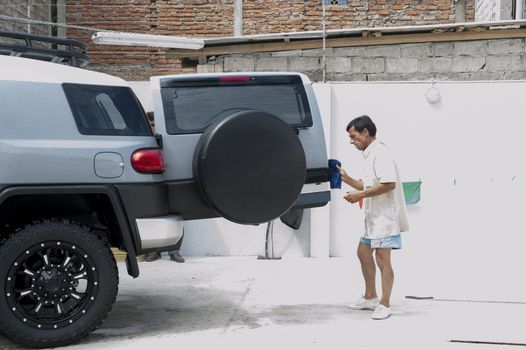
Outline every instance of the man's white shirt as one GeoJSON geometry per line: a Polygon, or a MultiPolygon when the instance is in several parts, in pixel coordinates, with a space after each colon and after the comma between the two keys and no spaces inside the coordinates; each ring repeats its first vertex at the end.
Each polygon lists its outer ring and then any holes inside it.
{"type": "Polygon", "coordinates": [[[365,198],[363,202],[364,222],[364,237],[371,239],[381,238],[389,236],[393,236],[409,230],[408,217],[403,188],[400,178],[397,165],[393,157],[389,148],[382,142],[375,140],[363,151],[364,163],[364,179],[363,177],[364,188],[368,188],[380,183],[396,183],[395,189],[376,196],[365,198]]]}

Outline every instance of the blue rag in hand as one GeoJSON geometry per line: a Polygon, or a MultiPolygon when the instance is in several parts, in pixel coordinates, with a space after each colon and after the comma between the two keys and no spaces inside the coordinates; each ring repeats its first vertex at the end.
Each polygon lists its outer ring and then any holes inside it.
{"type": "Polygon", "coordinates": [[[335,159],[329,159],[328,164],[329,168],[330,182],[330,188],[333,189],[341,189],[342,178],[337,166],[341,166],[341,162],[335,159]]]}

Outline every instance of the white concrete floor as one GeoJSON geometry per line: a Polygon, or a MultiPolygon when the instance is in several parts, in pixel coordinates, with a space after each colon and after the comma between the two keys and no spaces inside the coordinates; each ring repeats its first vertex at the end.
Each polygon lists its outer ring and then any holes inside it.
{"type": "MultiPolygon", "coordinates": [[[[119,295],[112,311],[101,327],[80,343],[62,348],[72,350],[98,349],[284,349],[386,349],[494,349],[496,345],[460,343],[450,341],[526,343],[523,318],[526,313],[526,300],[505,300],[497,294],[476,294],[465,288],[455,296],[455,286],[436,291],[440,294],[422,295],[418,291],[430,290],[432,286],[423,286],[414,272],[419,270],[401,258],[397,267],[399,271],[392,300],[394,315],[387,320],[379,321],[370,320],[371,312],[350,310],[346,305],[362,294],[362,283],[357,260],[353,258],[335,258],[325,259],[295,258],[271,261],[259,260],[252,257],[188,257],[184,265],[171,262],[166,258],[152,263],[140,262],[141,276],[135,280],[126,275],[124,265],[119,262],[120,276],[119,295]],[[421,300],[407,299],[405,295],[434,296],[435,300],[421,300]],[[483,300],[479,296],[492,297],[483,300]]],[[[4,338],[0,337],[0,349],[21,349],[4,338]]]]}

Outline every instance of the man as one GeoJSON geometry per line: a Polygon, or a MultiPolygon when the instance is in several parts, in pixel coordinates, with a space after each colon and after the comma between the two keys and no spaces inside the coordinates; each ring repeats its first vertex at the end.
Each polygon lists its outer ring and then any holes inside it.
{"type": "Polygon", "coordinates": [[[364,224],[364,231],[359,243],[357,253],[360,262],[365,284],[365,294],[350,307],[354,309],[369,309],[374,310],[372,319],[386,319],[391,315],[390,298],[394,280],[394,275],[391,263],[391,249],[401,249],[401,238],[400,233],[408,230],[407,212],[404,198],[403,189],[396,164],[388,147],[376,139],[376,126],[368,116],[360,116],[349,123],[346,129],[350,139],[350,143],[363,152],[364,162],[364,173],[363,180],[354,179],[343,169],[339,167],[343,182],[353,187],[356,191],[347,192],[344,199],[353,204],[363,199],[364,224]],[[381,273],[382,295],[378,301],[375,283],[376,269],[373,253],[375,253],[376,263],[381,273]]]}
{"type": "MultiPolygon", "coordinates": [[[[185,262],[185,261],[184,257],[180,254],[180,247],[181,247],[184,236],[184,231],[183,234],[181,238],[177,243],[173,250],[169,251],[168,254],[170,258],[170,260],[176,262],[181,263],[185,262]]],[[[159,252],[153,252],[145,254],[145,261],[148,262],[152,262],[157,260],[161,258],[161,253],[159,252]]]]}

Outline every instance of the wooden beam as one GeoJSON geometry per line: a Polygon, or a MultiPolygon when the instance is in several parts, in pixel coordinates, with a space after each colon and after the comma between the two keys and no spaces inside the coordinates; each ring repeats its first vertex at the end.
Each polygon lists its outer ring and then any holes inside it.
{"type": "MultiPolygon", "coordinates": [[[[343,47],[385,45],[389,45],[409,43],[445,42],[498,39],[513,38],[522,38],[526,37],[526,28],[519,28],[515,29],[474,30],[454,32],[417,33],[397,34],[390,35],[384,34],[379,36],[330,38],[326,39],[326,47],[332,48],[343,47]]],[[[318,49],[322,47],[322,39],[294,40],[287,42],[251,43],[211,46],[206,46],[200,50],[182,50],[172,49],[168,50],[166,54],[168,58],[175,58],[225,55],[236,54],[245,54],[267,52],[313,49],[318,49]]]]}

